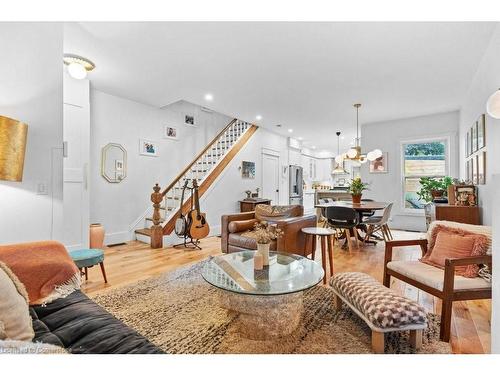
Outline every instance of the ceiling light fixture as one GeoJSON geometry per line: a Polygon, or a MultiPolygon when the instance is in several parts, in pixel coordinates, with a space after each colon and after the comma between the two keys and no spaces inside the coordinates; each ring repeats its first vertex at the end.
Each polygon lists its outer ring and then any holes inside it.
{"type": "Polygon", "coordinates": [[[487,113],[492,117],[496,119],[500,119],[500,89],[499,89],[493,93],[489,98],[486,105],[487,113]]]}
{"type": "Polygon", "coordinates": [[[257,115],[256,118],[257,122],[258,121],[262,120],[262,116],[261,115],[257,115]]]}
{"type": "Polygon", "coordinates": [[[332,172],[332,174],[347,174],[347,173],[343,167],[344,155],[340,155],[340,136],[341,132],[337,131],[336,133],[338,142],[338,155],[335,157],[336,165],[335,169],[332,172]]]}
{"type": "Polygon", "coordinates": [[[297,139],[300,141],[304,140],[303,139],[303,137],[298,137],[297,139]]]}
{"type": "Polygon", "coordinates": [[[213,101],[214,98],[212,94],[210,93],[206,93],[208,94],[205,94],[204,98],[205,100],[210,102],[213,101]]]}
{"type": "Polygon", "coordinates": [[[79,79],[79,80],[83,79],[87,76],[87,72],[91,71],[95,68],[95,64],[91,61],[81,56],[76,55],[72,54],[63,54],[63,61],[66,66],[67,65],[68,72],[72,78],[79,79]]]}
{"type": "Polygon", "coordinates": [[[347,153],[347,159],[361,163],[365,163],[369,160],[372,161],[382,156],[382,152],[379,148],[372,151],[367,154],[362,154],[361,149],[359,133],[359,108],[362,105],[358,103],[353,105],[356,109],[356,125],[357,131],[354,146],[349,149],[347,153]]]}
{"type": "Polygon", "coordinates": [[[293,133],[293,129],[288,129],[289,134],[290,133],[293,133]]]}

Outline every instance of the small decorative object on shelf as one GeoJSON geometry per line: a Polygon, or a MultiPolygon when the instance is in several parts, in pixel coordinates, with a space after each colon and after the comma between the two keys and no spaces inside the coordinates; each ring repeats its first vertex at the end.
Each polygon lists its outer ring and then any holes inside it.
{"type": "Polygon", "coordinates": [[[348,191],[351,194],[352,198],[352,203],[357,204],[361,203],[362,192],[365,190],[368,190],[368,183],[363,183],[360,177],[355,177],[357,178],[352,179],[350,183],[347,185],[349,186],[348,191]]]}
{"type": "Polygon", "coordinates": [[[93,249],[102,249],[104,240],[105,232],[104,227],[99,223],[95,223],[90,225],[90,248],[93,249]]]}
{"type": "Polygon", "coordinates": [[[246,190],[245,192],[247,196],[246,199],[250,199],[252,194],[251,190],[246,190]]]}
{"type": "Polygon", "coordinates": [[[267,222],[263,221],[255,224],[254,229],[255,236],[257,243],[257,253],[261,254],[263,258],[263,265],[268,267],[269,263],[269,252],[271,241],[275,240],[279,238],[283,235],[283,231],[275,225],[269,225],[267,222]]]}
{"type": "Polygon", "coordinates": [[[455,185],[455,195],[456,205],[461,206],[476,206],[477,204],[476,187],[473,185],[455,185]]]}

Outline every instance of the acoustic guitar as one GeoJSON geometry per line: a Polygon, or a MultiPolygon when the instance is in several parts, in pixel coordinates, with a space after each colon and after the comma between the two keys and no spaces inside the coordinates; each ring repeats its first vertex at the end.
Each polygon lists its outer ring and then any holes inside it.
{"type": "Polygon", "coordinates": [[[196,179],[193,179],[193,187],[194,191],[193,194],[194,204],[194,208],[189,213],[189,220],[190,224],[189,229],[189,236],[194,239],[199,239],[207,237],[209,233],[209,227],[208,223],[206,219],[205,213],[201,213],[200,208],[199,202],[198,187],[196,179]]]}

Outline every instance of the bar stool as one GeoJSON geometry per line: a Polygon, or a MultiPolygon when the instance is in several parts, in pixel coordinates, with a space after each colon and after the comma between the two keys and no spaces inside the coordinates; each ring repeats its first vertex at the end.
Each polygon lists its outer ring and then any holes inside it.
{"type": "Polygon", "coordinates": [[[325,272],[323,280],[323,283],[326,284],[326,276],[327,272],[326,261],[326,251],[328,251],[329,268],[330,276],[334,275],[333,274],[333,248],[335,240],[336,231],[328,228],[314,227],[307,227],[300,230],[305,234],[306,238],[306,246],[309,240],[313,241],[312,242],[312,261],[315,257],[316,245],[317,237],[320,237],[321,241],[321,250],[322,266],[325,272]]]}

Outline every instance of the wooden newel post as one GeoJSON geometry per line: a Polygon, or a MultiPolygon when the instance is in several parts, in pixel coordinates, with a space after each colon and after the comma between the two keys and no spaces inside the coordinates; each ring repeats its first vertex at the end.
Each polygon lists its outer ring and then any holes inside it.
{"type": "Polygon", "coordinates": [[[160,224],[160,218],[161,220],[160,211],[160,205],[163,199],[163,195],[160,192],[160,187],[157,182],[153,188],[154,192],[151,195],[151,200],[153,203],[153,207],[154,209],[152,218],[153,220],[153,225],[151,228],[151,248],[163,248],[163,228],[160,224]]]}

